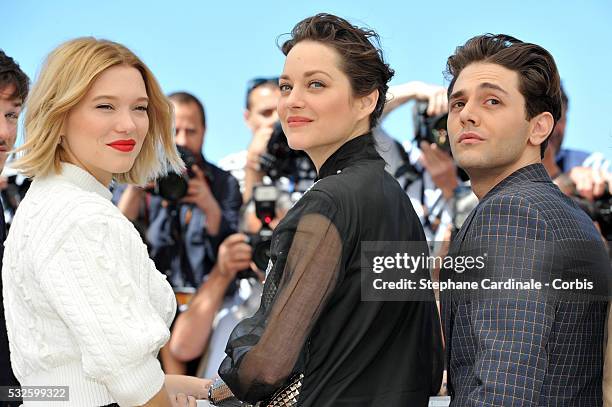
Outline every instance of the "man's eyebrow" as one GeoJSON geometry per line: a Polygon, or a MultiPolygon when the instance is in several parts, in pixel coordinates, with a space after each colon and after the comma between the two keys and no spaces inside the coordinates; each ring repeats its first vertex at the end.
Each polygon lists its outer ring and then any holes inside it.
{"type": "Polygon", "coordinates": [[[500,86],[493,83],[488,82],[484,82],[479,85],[479,88],[484,89],[492,89],[497,90],[505,94],[507,94],[509,93],[500,86]]]}
{"type": "MultiPolygon", "coordinates": [[[[481,89],[491,89],[499,91],[507,95],[509,93],[500,86],[496,84],[488,82],[484,82],[480,84],[479,84],[478,88],[481,89]]],[[[465,91],[463,90],[459,90],[455,92],[454,92],[450,95],[449,100],[450,100],[463,97],[465,95],[465,91]]]]}
{"type": "Polygon", "coordinates": [[[459,98],[464,96],[465,92],[463,90],[459,90],[454,92],[450,95],[449,100],[459,98]]]}

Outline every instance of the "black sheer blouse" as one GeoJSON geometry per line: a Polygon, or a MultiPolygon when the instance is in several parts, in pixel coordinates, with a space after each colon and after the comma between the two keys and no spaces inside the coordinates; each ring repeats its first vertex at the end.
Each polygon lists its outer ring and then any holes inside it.
{"type": "Polygon", "coordinates": [[[239,323],[232,333],[226,349],[227,355],[218,372],[238,399],[252,403],[267,399],[290,378],[301,373],[304,377],[297,406],[426,406],[428,396],[439,388],[441,377],[441,346],[439,318],[434,302],[361,302],[360,271],[360,241],[424,241],[425,235],[408,198],[395,179],[386,173],[384,161],[375,150],[373,137],[368,133],[344,144],[321,167],[318,180],[291,209],[274,231],[270,261],[260,307],[254,316],[239,323]]]}

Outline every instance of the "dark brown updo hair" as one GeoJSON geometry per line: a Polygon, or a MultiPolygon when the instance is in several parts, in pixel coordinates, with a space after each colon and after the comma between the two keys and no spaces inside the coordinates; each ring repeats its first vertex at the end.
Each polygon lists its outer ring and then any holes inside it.
{"type": "Polygon", "coordinates": [[[388,87],[388,83],[395,73],[384,61],[378,34],[372,30],[358,27],[350,24],[347,20],[331,14],[321,13],[298,22],[291,32],[291,38],[283,43],[281,47],[282,52],[286,56],[297,43],[306,40],[318,42],[333,48],[341,57],[340,69],[348,76],[354,95],[358,97],[365,96],[377,89],[379,94],[376,106],[370,117],[369,125],[371,129],[375,127],[383,111],[388,87]]]}

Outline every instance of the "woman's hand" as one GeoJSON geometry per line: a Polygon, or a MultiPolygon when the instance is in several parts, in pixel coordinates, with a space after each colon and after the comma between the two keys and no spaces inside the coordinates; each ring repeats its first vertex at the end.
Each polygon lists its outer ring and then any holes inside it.
{"type": "MultiPolygon", "coordinates": [[[[190,396],[192,396],[196,399],[207,399],[209,386],[212,384],[212,380],[180,375],[166,375],[165,385],[168,393],[173,402],[179,394],[190,396]]],[[[182,404],[181,406],[188,405],[186,404],[182,404]]]]}

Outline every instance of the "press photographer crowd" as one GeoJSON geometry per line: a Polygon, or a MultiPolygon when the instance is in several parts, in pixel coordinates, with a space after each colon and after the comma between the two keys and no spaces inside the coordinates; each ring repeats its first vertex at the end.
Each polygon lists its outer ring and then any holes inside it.
{"type": "MultiPolygon", "coordinates": [[[[3,305],[0,310],[0,406],[35,405],[66,406],[193,406],[197,405],[246,406],[420,406],[428,405],[475,406],[612,406],[612,350],[607,349],[607,300],[552,298],[536,293],[470,301],[430,289],[430,301],[363,301],[360,297],[360,241],[426,241],[430,256],[459,255],[469,242],[502,248],[509,240],[602,243],[612,240],[612,171],[609,160],[594,145],[578,151],[563,145],[572,103],[563,88],[552,56],[543,48],[502,34],[475,36],[439,65],[450,82],[448,87],[416,81],[387,86],[394,72],[385,64],[374,33],[324,13],[299,22],[282,48],[287,60],[279,77],[256,77],[246,84],[243,120],[251,135],[250,143],[213,164],[206,158],[205,142],[210,118],[202,101],[187,90],[165,94],[145,64],[127,48],[111,41],[83,38],[67,41],[51,53],[33,84],[15,60],[0,50],[0,181],[1,201],[0,226],[3,305]],[[410,104],[412,127],[399,135],[384,131],[388,113],[410,104]],[[35,398],[30,386],[69,386],[66,399],[35,398]],[[19,115],[24,114],[24,145],[15,147],[19,115]]],[[[554,260],[530,247],[487,254],[497,275],[547,280],[554,260]]],[[[427,280],[440,281],[452,271],[429,266],[427,280]]]]}

